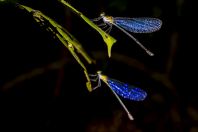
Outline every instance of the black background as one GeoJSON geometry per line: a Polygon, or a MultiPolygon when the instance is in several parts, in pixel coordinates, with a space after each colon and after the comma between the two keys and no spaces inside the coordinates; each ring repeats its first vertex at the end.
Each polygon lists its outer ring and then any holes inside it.
{"type": "Polygon", "coordinates": [[[109,132],[150,131],[175,131],[180,132],[187,131],[194,132],[198,131],[197,123],[198,119],[196,85],[196,48],[197,42],[196,37],[196,17],[195,2],[188,0],[159,0],[161,1],[152,0],[148,1],[144,0],[97,0],[69,1],[73,6],[89,18],[93,18],[98,17],[101,12],[117,17],[157,17],[163,21],[162,27],[159,31],[149,34],[132,34],[139,40],[149,49],[156,54],[152,57],[148,56],[137,44],[120,31],[114,27],[110,34],[118,40],[113,47],[112,52],[112,57],[108,59],[106,46],[101,37],[97,32],[90,27],[79,17],[68,8],[53,0],[6,1],[0,3],[0,29],[1,33],[0,40],[0,110],[0,129],[13,129],[17,130],[24,129],[28,130],[37,129],[51,129],[65,131],[109,132]],[[63,26],[79,40],[89,55],[96,60],[96,64],[91,66],[85,63],[91,74],[101,69],[108,76],[140,87],[148,93],[146,100],[142,102],[138,102],[122,99],[136,120],[130,121],[122,108],[107,86],[103,82],[101,87],[90,93],[87,91],[85,83],[86,81],[82,69],[64,46],[59,42],[53,38],[51,34],[39,27],[30,14],[15,7],[15,2],[26,5],[32,8],[39,10],[56,21],[63,26]],[[52,63],[56,65],[51,67],[52,63]]]}

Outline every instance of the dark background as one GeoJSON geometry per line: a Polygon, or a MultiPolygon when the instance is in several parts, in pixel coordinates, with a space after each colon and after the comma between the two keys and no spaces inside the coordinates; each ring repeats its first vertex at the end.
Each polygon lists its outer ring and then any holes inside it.
{"type": "Polygon", "coordinates": [[[63,6],[55,0],[5,1],[0,3],[0,30],[1,32],[0,41],[0,126],[1,132],[3,129],[30,130],[51,129],[55,131],[75,131],[100,132],[133,132],[149,131],[198,132],[197,120],[198,121],[196,82],[196,56],[197,50],[195,46],[197,45],[196,34],[196,7],[194,1],[186,0],[152,0],[148,1],[144,0],[95,0],[69,1],[73,6],[89,18],[93,18],[98,17],[100,13],[104,11],[108,15],[120,17],[156,17],[162,20],[163,24],[161,30],[150,34],[132,34],[149,49],[156,54],[152,57],[148,56],[136,43],[114,27],[110,34],[117,39],[117,43],[113,46],[112,53],[112,57],[108,59],[106,46],[101,37],[97,32],[90,27],[79,17],[68,8],[63,6]],[[96,60],[96,64],[90,65],[85,63],[91,74],[101,69],[108,76],[140,87],[148,93],[148,97],[142,102],[138,102],[122,99],[136,120],[130,121],[120,105],[107,86],[103,82],[101,87],[90,93],[87,90],[85,84],[86,80],[82,69],[64,46],[59,42],[48,32],[39,27],[30,14],[15,7],[15,2],[29,6],[42,12],[55,20],[63,26],[79,40],[89,55],[96,60]]]}

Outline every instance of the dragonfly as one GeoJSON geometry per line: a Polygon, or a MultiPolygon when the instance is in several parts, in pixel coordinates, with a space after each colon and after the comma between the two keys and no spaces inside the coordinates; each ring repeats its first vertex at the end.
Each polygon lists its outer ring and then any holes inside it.
{"type": "Polygon", "coordinates": [[[105,31],[109,33],[111,30],[113,25],[119,29],[127,35],[137,43],[140,47],[146,51],[146,53],[150,55],[150,56],[154,56],[154,53],[153,53],[140,43],[136,38],[132,36],[129,32],[138,33],[151,33],[160,30],[160,29],[162,25],[162,21],[160,19],[156,18],[146,17],[132,18],[118,17],[106,16],[104,12],[100,14],[100,17],[91,20],[94,21],[98,21],[102,19],[104,23],[103,23],[98,26],[109,26],[109,28],[105,31]]]}
{"type": "Polygon", "coordinates": [[[118,100],[121,105],[127,114],[130,120],[134,120],[133,116],[132,115],[127,108],[120,98],[119,96],[123,97],[123,98],[135,101],[143,101],[147,97],[147,93],[143,90],[139,88],[132,85],[130,85],[126,83],[121,82],[115,79],[110,78],[102,73],[102,71],[97,71],[97,74],[95,75],[90,74],[89,73],[90,77],[95,77],[95,78],[90,80],[94,81],[98,81],[97,87],[96,85],[93,89],[93,90],[98,89],[96,88],[101,87],[101,80],[107,85],[118,100]]]}

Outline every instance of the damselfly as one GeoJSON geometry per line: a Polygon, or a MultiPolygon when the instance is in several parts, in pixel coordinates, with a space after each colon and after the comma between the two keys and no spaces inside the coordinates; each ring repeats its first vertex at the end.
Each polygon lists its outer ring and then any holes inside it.
{"type": "Polygon", "coordinates": [[[105,13],[101,13],[100,15],[101,16],[92,20],[94,21],[98,21],[102,19],[104,23],[99,25],[100,26],[105,26],[105,28],[108,24],[109,28],[105,31],[108,32],[112,29],[112,25],[116,26],[119,29],[127,35],[132,39],[143,49],[151,56],[155,55],[154,54],[141,44],[137,39],[127,32],[127,31],[135,33],[151,33],[156,31],[160,29],[162,24],[162,21],[160,19],[147,17],[133,18],[115,17],[110,16],[106,16],[105,13]]]}
{"type": "Polygon", "coordinates": [[[141,89],[136,87],[119,81],[108,77],[107,76],[102,74],[101,71],[98,71],[96,75],[90,75],[90,77],[97,77],[93,79],[90,80],[94,81],[98,81],[98,85],[97,86],[93,88],[93,90],[101,86],[101,80],[105,83],[106,83],[108,87],[109,87],[120,103],[128,115],[129,119],[131,120],[135,119],[133,117],[128,110],[124,104],[119,97],[120,96],[127,99],[137,101],[142,101],[146,98],[147,94],[146,92],[141,89]]]}

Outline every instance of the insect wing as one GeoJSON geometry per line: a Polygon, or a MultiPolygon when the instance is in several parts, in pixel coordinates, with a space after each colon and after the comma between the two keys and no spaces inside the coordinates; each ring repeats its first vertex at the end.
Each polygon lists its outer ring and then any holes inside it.
{"type": "Polygon", "coordinates": [[[119,26],[123,28],[128,31],[136,33],[149,33],[154,32],[160,29],[162,24],[162,21],[159,19],[155,18],[151,18],[147,17],[149,18],[144,17],[136,18],[125,18],[118,17],[114,18],[114,23],[119,26]]]}
{"type": "Polygon", "coordinates": [[[141,89],[131,85],[129,85],[125,83],[121,82],[117,80],[108,78],[107,82],[108,84],[116,93],[124,98],[125,98],[136,101],[141,101],[145,99],[147,95],[147,93],[141,89]]]}

